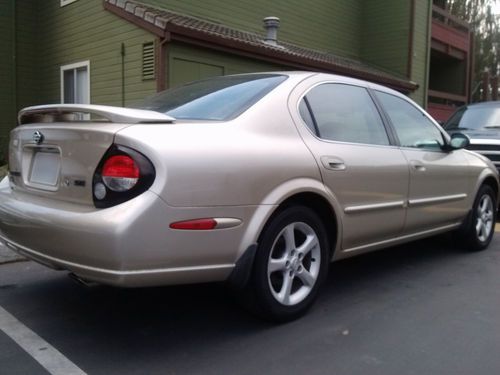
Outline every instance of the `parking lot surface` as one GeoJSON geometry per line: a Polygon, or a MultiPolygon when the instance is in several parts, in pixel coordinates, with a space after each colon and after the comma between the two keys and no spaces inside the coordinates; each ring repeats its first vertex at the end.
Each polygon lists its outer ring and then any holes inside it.
{"type": "Polygon", "coordinates": [[[69,373],[107,374],[385,374],[405,375],[415,374],[500,374],[500,234],[496,234],[490,249],[479,253],[469,253],[456,249],[447,235],[339,262],[332,265],[326,285],[313,309],[303,319],[283,325],[273,325],[257,319],[242,310],[221,284],[125,290],[101,286],[89,288],[74,283],[64,273],[50,270],[31,262],[0,264],[0,374],[45,374],[69,373]]]}

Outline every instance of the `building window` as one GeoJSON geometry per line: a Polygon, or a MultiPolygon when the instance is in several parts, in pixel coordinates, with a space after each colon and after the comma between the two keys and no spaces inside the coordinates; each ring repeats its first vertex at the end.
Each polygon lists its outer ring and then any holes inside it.
{"type": "Polygon", "coordinates": [[[61,103],[67,103],[90,104],[90,84],[89,69],[90,63],[87,61],[66,65],[61,67],[61,103]]]}
{"type": "Polygon", "coordinates": [[[78,0],[60,0],[60,6],[62,7],[72,3],[78,0]]]}

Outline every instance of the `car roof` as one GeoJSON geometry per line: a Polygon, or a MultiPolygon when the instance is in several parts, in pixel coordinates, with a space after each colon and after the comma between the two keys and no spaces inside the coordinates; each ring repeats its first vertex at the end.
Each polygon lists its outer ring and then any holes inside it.
{"type": "Polygon", "coordinates": [[[460,108],[469,108],[474,107],[472,108],[491,107],[500,107],[500,101],[488,101],[486,102],[482,102],[469,104],[462,107],[460,108]]]}
{"type": "Polygon", "coordinates": [[[393,89],[387,86],[381,85],[373,82],[338,74],[316,71],[265,71],[267,72],[247,73],[235,74],[238,75],[267,74],[279,74],[286,75],[290,77],[301,77],[305,78],[308,77],[317,76],[321,77],[326,80],[338,81],[340,83],[356,85],[361,86],[368,88],[385,92],[401,97],[407,100],[409,99],[409,97],[396,90],[393,89]]]}

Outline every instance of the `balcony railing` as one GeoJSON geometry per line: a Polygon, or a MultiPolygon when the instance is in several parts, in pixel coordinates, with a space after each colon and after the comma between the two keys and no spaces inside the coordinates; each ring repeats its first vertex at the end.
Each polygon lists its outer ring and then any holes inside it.
{"type": "Polygon", "coordinates": [[[432,32],[432,43],[431,45],[433,49],[462,60],[467,58],[471,48],[470,29],[468,23],[452,15],[443,9],[434,5],[433,7],[432,32]]]}
{"type": "Polygon", "coordinates": [[[437,21],[454,29],[463,33],[467,34],[470,32],[470,28],[469,24],[465,21],[457,17],[452,15],[447,11],[433,4],[432,11],[432,16],[433,20],[437,21]]]}
{"type": "Polygon", "coordinates": [[[461,95],[433,90],[428,90],[428,94],[429,98],[434,98],[438,99],[442,101],[459,103],[464,105],[467,101],[467,97],[465,95],[461,95]]]}
{"type": "Polygon", "coordinates": [[[457,108],[467,103],[467,97],[463,95],[459,95],[450,93],[433,90],[428,90],[428,105],[427,110],[436,120],[441,121],[446,121],[457,108]]]}

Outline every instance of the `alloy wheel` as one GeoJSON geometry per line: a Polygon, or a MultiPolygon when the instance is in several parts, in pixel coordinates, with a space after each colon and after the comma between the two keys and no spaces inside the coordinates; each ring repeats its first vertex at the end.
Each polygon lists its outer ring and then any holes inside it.
{"type": "Polygon", "coordinates": [[[475,227],[478,239],[482,242],[486,241],[491,233],[494,224],[493,221],[494,216],[493,207],[493,203],[491,198],[488,194],[484,194],[481,198],[477,208],[477,215],[475,227]]]}
{"type": "Polygon", "coordinates": [[[301,222],[293,222],[284,227],[277,236],[273,244],[269,255],[267,271],[268,281],[272,295],[279,303],[289,306],[298,304],[306,298],[311,292],[318,279],[322,259],[319,239],[317,234],[308,224],[301,222]]]}

